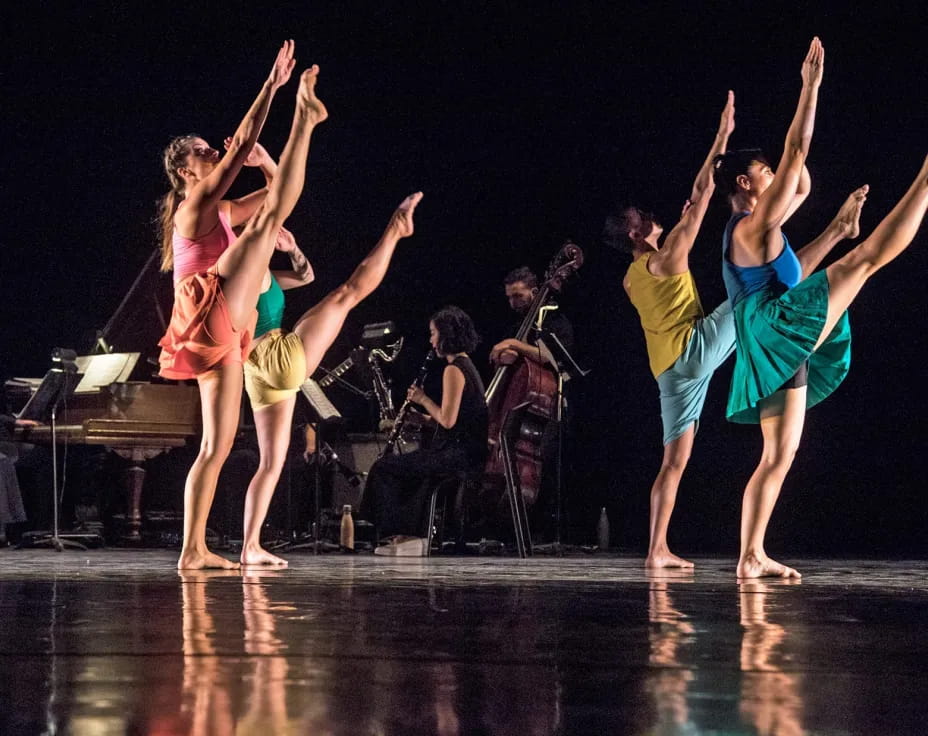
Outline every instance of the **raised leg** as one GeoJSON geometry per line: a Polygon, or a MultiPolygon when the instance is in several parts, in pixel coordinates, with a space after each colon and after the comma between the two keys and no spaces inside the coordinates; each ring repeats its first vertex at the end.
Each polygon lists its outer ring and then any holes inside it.
{"type": "Polygon", "coordinates": [[[819,344],[828,337],[840,317],[852,302],[866,281],[881,268],[893,260],[905,250],[914,238],[928,209],[928,157],[915,180],[902,198],[867,239],[826,269],[829,286],[829,301],[826,322],[819,340],[819,344]]]}
{"type": "Polygon", "coordinates": [[[807,387],[779,391],[762,402],[760,424],[764,442],[761,460],[746,486],[743,497],[741,527],[741,545],[737,573],[738,578],[754,578],[772,576],[800,578],[799,572],[769,558],[764,549],[765,533],[783,483],[797,451],[804,423],[807,387]]]}
{"type": "Polygon", "coordinates": [[[349,312],[380,285],[385,275],[399,239],[412,235],[414,211],[423,195],[417,192],[404,199],[392,216],[383,235],[369,254],[357,267],[346,282],[331,292],[320,302],[303,315],[294,327],[294,331],[301,339],[306,354],[307,376],[312,374],[339,333],[349,312]]]}
{"type": "Polygon", "coordinates": [[[263,549],[260,543],[260,535],[269,505],[285,462],[290,442],[290,428],[295,400],[295,396],[286,400],[254,411],[254,418],[260,453],[259,466],[249,485],[245,499],[244,520],[244,541],[240,560],[243,565],[267,565],[286,566],[287,562],[263,549]]]}
{"type": "Polygon", "coordinates": [[[178,564],[178,569],[237,568],[238,564],[209,552],[206,543],[206,526],[221,468],[231,449],[238,423],[243,377],[242,364],[234,364],[221,367],[198,377],[202,411],[203,434],[199,453],[188,474],[184,494],[184,540],[178,564]]]}
{"type": "Polygon", "coordinates": [[[691,454],[695,433],[695,424],[688,427],[684,433],[664,446],[664,450],[661,467],[651,489],[650,506],[650,540],[648,554],[644,565],[648,568],[693,568],[694,564],[671,553],[667,541],[668,528],[681,478],[691,454]]]}
{"type": "Polygon", "coordinates": [[[314,66],[301,75],[291,133],[280,159],[276,176],[270,184],[267,196],[260,209],[251,219],[240,236],[222,255],[217,262],[218,273],[224,278],[223,292],[234,327],[240,329],[248,324],[254,311],[264,276],[273,253],[278,230],[293,210],[303,189],[310,139],[314,126],[326,119],[328,112],[315,95],[315,85],[319,67],[314,66]]]}

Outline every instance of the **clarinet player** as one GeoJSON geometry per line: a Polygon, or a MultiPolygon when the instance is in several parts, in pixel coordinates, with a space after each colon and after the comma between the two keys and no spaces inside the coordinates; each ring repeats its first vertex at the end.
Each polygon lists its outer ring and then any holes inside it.
{"type": "Polygon", "coordinates": [[[372,517],[384,544],[375,550],[375,554],[395,556],[425,556],[426,509],[433,485],[429,481],[435,477],[458,471],[478,471],[485,465],[487,450],[487,413],[483,383],[469,355],[479,340],[470,316],[458,307],[448,306],[435,313],[429,323],[430,343],[435,353],[444,363],[440,403],[427,396],[417,381],[407,392],[407,400],[419,406],[437,426],[435,437],[430,447],[400,455],[387,454],[373,465],[368,476],[364,502],[368,515],[372,517]]]}

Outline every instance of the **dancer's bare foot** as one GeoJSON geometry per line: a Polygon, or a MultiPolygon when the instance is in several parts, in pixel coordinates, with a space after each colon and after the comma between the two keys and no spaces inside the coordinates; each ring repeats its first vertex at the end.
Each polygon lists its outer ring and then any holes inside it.
{"type": "Polygon", "coordinates": [[[768,557],[749,553],[739,560],[736,571],[736,575],[738,579],[768,577],[794,578],[798,579],[802,577],[800,573],[794,569],[777,562],[768,557]]]}
{"type": "Polygon", "coordinates": [[[420,191],[407,196],[400,204],[394,212],[387,226],[388,231],[393,230],[398,238],[405,238],[411,236],[414,231],[414,226],[413,217],[416,207],[423,197],[423,193],[420,191]]]}
{"type": "Polygon", "coordinates": [[[315,87],[319,71],[318,65],[314,65],[302,73],[297,94],[297,107],[307,115],[308,122],[313,126],[327,119],[328,113],[325,106],[315,93],[315,87]]]}
{"type": "Polygon", "coordinates": [[[645,560],[645,567],[649,569],[664,569],[668,568],[695,569],[695,564],[669,552],[668,550],[661,551],[650,553],[645,560]]]}
{"type": "Polygon", "coordinates": [[[832,225],[842,238],[854,239],[860,234],[860,215],[869,190],[869,185],[864,185],[851,193],[841,207],[833,220],[832,225]]]}
{"type": "Polygon", "coordinates": [[[195,550],[182,550],[177,566],[181,570],[218,569],[232,570],[240,567],[239,563],[232,561],[210,552],[205,549],[201,551],[195,550]]]}
{"type": "Polygon", "coordinates": [[[284,559],[272,554],[258,545],[257,547],[243,547],[240,559],[242,566],[263,566],[288,567],[288,562],[284,559]]]}

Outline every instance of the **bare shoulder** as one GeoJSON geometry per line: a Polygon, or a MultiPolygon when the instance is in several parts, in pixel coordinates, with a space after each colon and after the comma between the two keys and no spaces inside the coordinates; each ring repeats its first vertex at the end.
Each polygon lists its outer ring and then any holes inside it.
{"type": "Polygon", "coordinates": [[[648,271],[652,276],[659,277],[665,277],[677,275],[684,273],[689,270],[688,265],[688,250],[670,249],[666,244],[662,249],[652,254],[647,264],[648,271]]]}
{"type": "Polygon", "coordinates": [[[447,380],[459,380],[463,381],[465,377],[463,370],[458,366],[453,363],[449,363],[444,370],[443,377],[447,380]]]}

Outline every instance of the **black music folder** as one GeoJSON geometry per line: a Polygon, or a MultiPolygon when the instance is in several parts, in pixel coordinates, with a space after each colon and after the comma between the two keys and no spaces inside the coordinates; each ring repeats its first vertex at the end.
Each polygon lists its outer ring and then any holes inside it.
{"type": "Polygon", "coordinates": [[[58,368],[52,368],[46,374],[39,386],[16,417],[21,420],[26,420],[47,423],[51,416],[52,410],[58,403],[68,398],[74,391],[79,381],[81,374],[58,368]]]}

